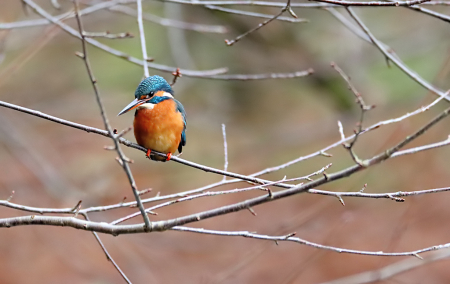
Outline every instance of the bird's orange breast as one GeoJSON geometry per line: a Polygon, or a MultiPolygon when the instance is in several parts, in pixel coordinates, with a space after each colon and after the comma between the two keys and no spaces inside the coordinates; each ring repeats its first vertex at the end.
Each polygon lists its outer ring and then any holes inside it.
{"type": "Polygon", "coordinates": [[[138,109],[136,112],[134,122],[134,133],[138,144],[148,149],[149,149],[164,153],[175,153],[181,140],[181,134],[184,128],[184,122],[181,113],[176,110],[176,103],[172,100],[165,100],[155,105],[152,109],[143,107],[138,109]]]}

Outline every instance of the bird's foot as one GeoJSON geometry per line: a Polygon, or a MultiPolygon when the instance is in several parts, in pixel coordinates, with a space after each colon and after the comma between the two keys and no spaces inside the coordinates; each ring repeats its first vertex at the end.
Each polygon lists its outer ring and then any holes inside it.
{"type": "Polygon", "coordinates": [[[147,158],[150,158],[151,150],[152,149],[148,149],[146,155],[147,158]]]}
{"type": "Polygon", "coordinates": [[[166,161],[169,161],[171,159],[172,155],[173,154],[169,152],[169,153],[166,154],[167,158],[166,157],[166,161]]]}

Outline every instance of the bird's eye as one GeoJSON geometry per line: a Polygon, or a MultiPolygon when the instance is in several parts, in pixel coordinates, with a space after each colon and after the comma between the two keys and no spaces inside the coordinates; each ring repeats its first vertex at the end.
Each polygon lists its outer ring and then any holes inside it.
{"type": "Polygon", "coordinates": [[[149,95],[152,96],[154,95],[154,91],[151,91],[149,95]]]}

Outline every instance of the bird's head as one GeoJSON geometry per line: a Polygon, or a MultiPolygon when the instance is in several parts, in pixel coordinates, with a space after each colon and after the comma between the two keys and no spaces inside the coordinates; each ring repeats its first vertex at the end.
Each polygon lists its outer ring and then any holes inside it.
{"type": "Polygon", "coordinates": [[[171,87],[168,83],[164,78],[160,76],[155,75],[146,78],[140,83],[135,92],[135,99],[120,112],[118,116],[138,107],[145,104],[150,104],[148,103],[154,96],[168,96],[173,97],[173,91],[171,87]]]}

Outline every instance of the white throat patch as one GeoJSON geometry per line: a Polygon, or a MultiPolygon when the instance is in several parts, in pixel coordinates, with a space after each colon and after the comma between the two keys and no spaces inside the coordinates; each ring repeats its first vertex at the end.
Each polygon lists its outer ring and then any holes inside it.
{"type": "Polygon", "coordinates": [[[150,109],[150,110],[154,108],[155,106],[155,104],[149,103],[145,103],[137,107],[137,109],[150,109]]]}

